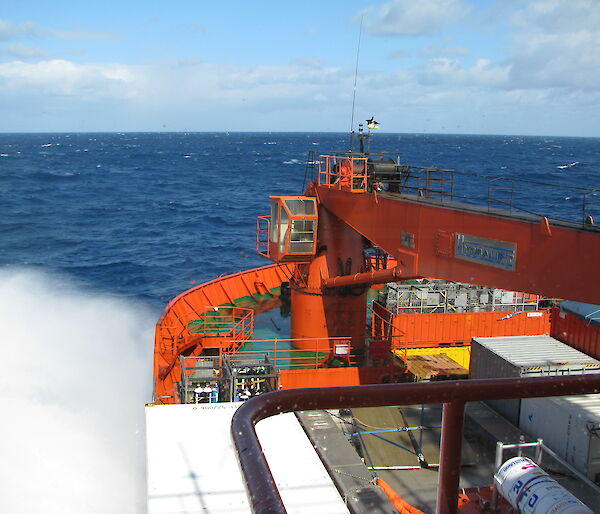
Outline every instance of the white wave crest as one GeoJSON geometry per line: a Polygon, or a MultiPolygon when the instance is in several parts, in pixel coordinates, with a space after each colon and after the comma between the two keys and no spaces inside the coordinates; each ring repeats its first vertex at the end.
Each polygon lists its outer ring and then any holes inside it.
{"type": "Polygon", "coordinates": [[[64,513],[137,513],[146,511],[144,402],[151,400],[152,314],[148,308],[118,299],[87,293],[66,279],[35,270],[6,268],[0,271],[0,320],[2,331],[3,370],[0,375],[2,420],[0,424],[0,454],[3,462],[0,472],[3,493],[0,499],[0,511],[19,513],[58,512],[64,513]]]}

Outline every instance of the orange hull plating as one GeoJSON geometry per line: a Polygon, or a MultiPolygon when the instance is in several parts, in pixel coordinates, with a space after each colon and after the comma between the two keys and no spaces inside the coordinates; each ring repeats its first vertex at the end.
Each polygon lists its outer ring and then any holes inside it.
{"type": "MultiPolygon", "coordinates": [[[[167,306],[156,327],[154,354],[154,375],[156,382],[155,394],[157,403],[178,403],[175,382],[179,382],[181,371],[178,360],[180,355],[192,352],[198,356],[202,350],[201,336],[189,332],[188,325],[191,321],[199,319],[204,313],[224,304],[233,304],[240,299],[260,295],[269,295],[271,290],[280,286],[282,282],[288,281],[296,265],[290,264],[282,265],[272,265],[240,272],[229,276],[219,278],[191,289],[174,298],[167,306]]],[[[214,346],[214,340],[210,343],[214,346]]]]}

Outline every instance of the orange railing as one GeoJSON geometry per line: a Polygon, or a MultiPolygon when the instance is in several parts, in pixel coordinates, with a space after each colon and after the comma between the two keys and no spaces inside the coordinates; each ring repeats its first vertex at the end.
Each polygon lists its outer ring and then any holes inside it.
{"type": "Polygon", "coordinates": [[[219,277],[212,281],[202,284],[183,293],[171,300],[157,324],[157,335],[156,340],[177,338],[186,330],[189,322],[201,316],[215,306],[226,304],[233,304],[241,298],[267,294],[274,288],[280,286],[282,281],[288,281],[295,267],[292,263],[291,264],[271,265],[240,272],[229,276],[219,277]]]}
{"type": "Polygon", "coordinates": [[[270,258],[269,246],[270,230],[270,215],[263,216],[257,216],[256,235],[256,250],[258,254],[266,258],[270,258]]]}
{"type": "Polygon", "coordinates": [[[354,193],[366,192],[368,183],[368,158],[364,157],[360,157],[336,155],[324,155],[320,157],[319,166],[319,184],[325,186],[332,187],[354,193]]]}
{"type": "Polygon", "coordinates": [[[190,335],[217,336],[231,337],[232,339],[247,340],[252,336],[254,324],[254,311],[248,308],[220,306],[222,307],[213,307],[213,310],[204,313],[195,320],[191,320],[188,324],[187,329],[190,335]]]}
{"type": "MultiPolygon", "coordinates": [[[[393,321],[394,317],[393,313],[380,303],[376,301],[370,306],[371,316],[371,337],[376,340],[386,340],[390,342],[392,350],[399,350],[402,343],[401,339],[405,334],[394,325],[393,321]]],[[[407,348],[406,346],[403,348],[404,352],[402,359],[406,361],[407,357],[407,348]]]]}

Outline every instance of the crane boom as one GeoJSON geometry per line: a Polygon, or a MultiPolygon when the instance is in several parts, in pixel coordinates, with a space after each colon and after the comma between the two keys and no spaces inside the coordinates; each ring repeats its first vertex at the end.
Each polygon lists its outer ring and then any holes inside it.
{"type": "Polygon", "coordinates": [[[316,192],[320,205],[395,258],[407,276],[425,276],[527,292],[591,303],[600,303],[600,226],[551,221],[543,217],[500,210],[397,193],[374,192],[358,194],[330,187],[316,186],[316,192]]]}

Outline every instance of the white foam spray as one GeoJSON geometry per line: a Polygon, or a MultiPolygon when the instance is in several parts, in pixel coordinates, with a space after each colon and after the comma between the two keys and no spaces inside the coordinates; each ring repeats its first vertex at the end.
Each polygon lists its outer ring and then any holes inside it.
{"type": "Polygon", "coordinates": [[[0,271],[0,511],[14,513],[144,513],[146,509],[144,403],[151,400],[153,323],[157,316],[146,307],[106,296],[89,294],[63,278],[28,269],[5,269],[0,271]]]}

